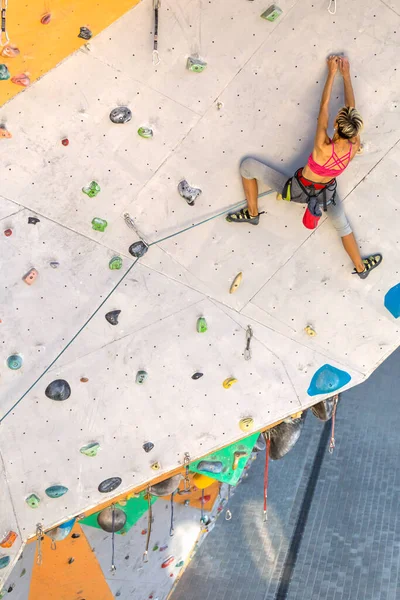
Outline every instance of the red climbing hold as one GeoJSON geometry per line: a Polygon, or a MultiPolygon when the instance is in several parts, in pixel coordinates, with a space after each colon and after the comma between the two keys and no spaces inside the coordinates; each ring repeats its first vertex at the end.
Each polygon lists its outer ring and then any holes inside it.
{"type": "Polygon", "coordinates": [[[41,18],[40,22],[42,23],[40,24],[46,25],[50,23],[51,19],[51,13],[45,13],[41,18]]]}
{"type": "Polygon", "coordinates": [[[141,532],[142,535],[146,535],[147,533],[147,529],[143,529],[141,532]]]}
{"type": "Polygon", "coordinates": [[[202,504],[204,504],[208,503],[211,499],[211,495],[205,495],[204,497],[197,499],[200,500],[202,504]]]}
{"type": "Polygon", "coordinates": [[[61,141],[61,142],[63,146],[67,146],[69,145],[69,141],[68,138],[63,138],[61,141]]]}
{"type": "Polygon", "coordinates": [[[173,562],[175,561],[174,556],[171,555],[162,563],[161,567],[164,568],[168,567],[173,562]]]}
{"type": "Polygon", "coordinates": [[[9,229],[4,230],[4,234],[6,237],[10,237],[11,236],[13,232],[12,233],[12,229],[8,228],[9,229]]]}

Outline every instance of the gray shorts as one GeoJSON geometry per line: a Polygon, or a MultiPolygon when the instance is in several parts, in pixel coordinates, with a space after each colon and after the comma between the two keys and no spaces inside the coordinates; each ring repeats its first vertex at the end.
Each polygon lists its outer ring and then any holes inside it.
{"type": "MultiPolygon", "coordinates": [[[[288,178],[284,175],[254,158],[245,158],[240,165],[240,175],[246,179],[256,179],[262,182],[268,187],[281,193],[288,178]]],[[[335,204],[331,203],[327,205],[327,213],[341,238],[353,232],[348,221],[341,202],[336,194],[335,200],[335,204]]]]}

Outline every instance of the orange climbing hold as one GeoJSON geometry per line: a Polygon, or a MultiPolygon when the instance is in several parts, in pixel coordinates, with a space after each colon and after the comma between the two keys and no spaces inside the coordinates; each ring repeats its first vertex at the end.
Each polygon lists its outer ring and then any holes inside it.
{"type": "Polygon", "coordinates": [[[10,531],[2,541],[0,544],[0,547],[5,548],[11,548],[13,545],[17,537],[17,535],[14,531],[10,531]]]}
{"type": "Polygon", "coordinates": [[[24,86],[22,87],[27,87],[30,85],[31,81],[28,73],[21,73],[11,78],[11,82],[17,85],[24,86]]]}
{"type": "Polygon", "coordinates": [[[9,139],[13,136],[12,135],[5,127],[0,125],[0,139],[9,139]]]}
{"type": "Polygon", "coordinates": [[[38,271],[36,269],[32,268],[23,278],[23,279],[28,285],[32,285],[32,284],[36,279],[38,275],[38,271]]]}

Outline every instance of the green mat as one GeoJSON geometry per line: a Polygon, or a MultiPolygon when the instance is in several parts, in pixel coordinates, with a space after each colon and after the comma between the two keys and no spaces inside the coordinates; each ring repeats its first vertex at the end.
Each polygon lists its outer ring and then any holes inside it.
{"type": "Polygon", "coordinates": [[[189,468],[190,471],[203,474],[214,479],[234,486],[237,484],[243,472],[245,466],[251,454],[253,448],[260,434],[256,433],[231,445],[206,456],[199,460],[192,463],[189,468]],[[212,473],[208,471],[198,469],[198,464],[203,461],[220,462],[223,464],[222,472],[218,473],[212,473]],[[234,452],[246,452],[246,456],[238,459],[236,469],[232,469],[235,459],[234,452]]]}
{"type": "MultiPolygon", "coordinates": [[[[144,498],[146,492],[141,492],[139,497],[129,499],[124,506],[118,503],[115,504],[116,507],[124,511],[128,517],[125,525],[122,530],[115,533],[125,535],[131,528],[148,510],[148,500],[144,498]]],[[[97,521],[98,514],[102,511],[99,511],[79,521],[80,524],[88,525],[96,528],[101,529],[97,521]]],[[[151,505],[158,499],[154,496],[151,496],[151,505]]]]}

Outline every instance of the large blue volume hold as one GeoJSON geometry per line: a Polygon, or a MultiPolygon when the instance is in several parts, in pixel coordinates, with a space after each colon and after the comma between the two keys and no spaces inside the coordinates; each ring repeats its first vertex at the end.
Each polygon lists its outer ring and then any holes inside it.
{"type": "Polygon", "coordinates": [[[336,391],[350,382],[351,378],[350,374],[345,371],[336,368],[329,364],[325,364],[319,369],[316,372],[312,378],[310,385],[307,391],[308,395],[313,396],[320,394],[330,393],[336,391]]]}
{"type": "Polygon", "coordinates": [[[398,285],[392,287],[386,294],[384,298],[384,305],[391,314],[396,318],[400,317],[400,284],[396,284],[398,285]]]}

